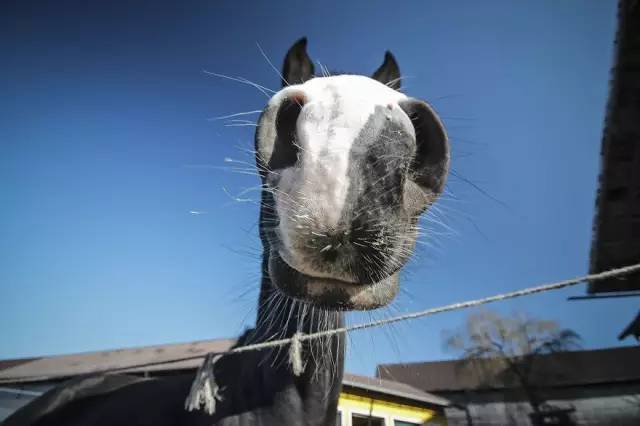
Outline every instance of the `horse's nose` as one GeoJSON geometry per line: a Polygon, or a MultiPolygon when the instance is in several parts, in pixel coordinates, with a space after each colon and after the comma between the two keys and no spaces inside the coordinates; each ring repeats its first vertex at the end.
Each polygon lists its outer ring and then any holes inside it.
{"type": "Polygon", "coordinates": [[[321,234],[315,236],[314,246],[319,252],[322,259],[328,262],[335,262],[340,256],[361,257],[364,255],[376,255],[380,248],[381,244],[377,234],[375,226],[367,221],[355,220],[350,225],[339,230],[335,230],[321,234]]]}
{"type": "Polygon", "coordinates": [[[350,231],[348,230],[341,230],[339,231],[334,231],[323,235],[323,236],[319,241],[318,247],[320,255],[324,261],[331,262],[335,262],[341,254],[351,246],[350,231]]]}

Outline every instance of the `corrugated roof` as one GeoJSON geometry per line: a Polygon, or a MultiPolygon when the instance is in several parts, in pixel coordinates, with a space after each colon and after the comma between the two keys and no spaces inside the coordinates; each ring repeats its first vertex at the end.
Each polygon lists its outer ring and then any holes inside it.
{"type": "Polygon", "coordinates": [[[10,368],[38,359],[39,358],[24,358],[24,359],[2,360],[0,360],[0,371],[10,368]]]}
{"type": "MultiPolygon", "coordinates": [[[[533,364],[531,376],[537,386],[552,387],[604,384],[617,382],[640,381],[640,346],[596,350],[561,352],[553,354],[537,356],[533,364]]],[[[378,365],[377,376],[386,379],[402,382],[423,390],[432,392],[445,391],[458,391],[478,389],[497,389],[517,387],[517,382],[511,373],[503,367],[503,363],[490,359],[481,359],[470,363],[464,360],[455,360],[415,363],[378,365]]]]}
{"type": "Polygon", "coordinates": [[[345,372],[342,385],[359,389],[366,391],[370,391],[382,394],[390,395],[405,399],[441,406],[447,406],[451,403],[446,399],[429,393],[407,384],[385,379],[362,376],[346,373],[345,372]]]}
{"type": "MultiPolygon", "coordinates": [[[[636,0],[621,0],[619,4],[618,17],[618,30],[616,35],[614,64],[601,146],[601,169],[596,200],[596,210],[593,223],[593,238],[590,259],[590,272],[594,273],[640,262],[640,43],[640,2],[636,0]]],[[[588,293],[614,292],[640,290],[640,272],[620,278],[615,278],[590,283],[588,293]]]]}
{"type": "Polygon", "coordinates": [[[229,339],[219,339],[177,344],[160,345],[126,349],[109,350],[76,354],[43,357],[26,360],[18,360],[2,361],[8,365],[15,364],[0,370],[0,383],[33,382],[37,381],[61,379],[73,376],[99,372],[111,369],[124,369],[120,372],[132,372],[176,370],[197,368],[201,364],[201,359],[196,359],[172,363],[168,362],[174,359],[203,355],[209,352],[224,351],[230,348],[236,341],[229,339]],[[149,363],[166,363],[164,364],[142,367],[127,368],[125,367],[149,363]]]}

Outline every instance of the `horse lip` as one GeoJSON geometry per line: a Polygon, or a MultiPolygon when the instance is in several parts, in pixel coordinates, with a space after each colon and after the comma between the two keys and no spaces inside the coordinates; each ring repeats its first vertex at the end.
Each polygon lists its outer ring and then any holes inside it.
{"type": "Polygon", "coordinates": [[[321,306],[331,310],[369,310],[381,307],[388,304],[395,296],[398,290],[398,274],[393,274],[377,282],[364,284],[348,282],[329,278],[317,278],[304,274],[293,268],[286,262],[282,258],[277,250],[272,250],[269,262],[269,274],[274,285],[288,297],[321,306]]]}
{"type": "Polygon", "coordinates": [[[340,285],[355,286],[365,286],[370,284],[362,284],[355,281],[350,281],[329,276],[315,275],[304,272],[292,265],[292,262],[289,260],[288,255],[284,255],[281,250],[277,250],[277,254],[280,259],[290,268],[302,276],[309,279],[316,281],[320,281],[328,283],[333,282],[340,285]]]}

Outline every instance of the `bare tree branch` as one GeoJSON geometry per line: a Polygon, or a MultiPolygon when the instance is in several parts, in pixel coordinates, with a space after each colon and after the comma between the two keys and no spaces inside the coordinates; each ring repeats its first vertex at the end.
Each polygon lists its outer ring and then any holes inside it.
{"type": "MultiPolygon", "coordinates": [[[[491,360],[492,368],[486,368],[485,375],[492,375],[508,373],[524,391],[533,409],[537,412],[542,402],[536,392],[536,378],[532,376],[533,366],[538,355],[546,354],[579,348],[580,336],[573,330],[563,329],[554,321],[535,319],[522,314],[515,314],[505,318],[492,311],[480,311],[469,316],[463,328],[453,333],[449,332],[444,342],[445,347],[460,354],[462,358],[471,361],[481,359],[491,360]],[[504,371],[499,371],[494,368],[499,365],[504,366],[504,371]]],[[[488,382],[495,377],[485,377],[488,382]]]]}

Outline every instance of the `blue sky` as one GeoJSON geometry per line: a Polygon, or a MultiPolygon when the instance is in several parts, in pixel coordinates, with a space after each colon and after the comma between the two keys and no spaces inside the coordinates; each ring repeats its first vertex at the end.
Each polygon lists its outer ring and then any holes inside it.
{"type": "MultiPolygon", "coordinates": [[[[278,68],[289,45],[306,34],[311,57],[332,69],[369,74],[381,63],[385,49],[393,51],[405,76],[406,93],[432,102],[449,128],[453,153],[452,173],[445,196],[438,204],[438,217],[448,228],[424,222],[432,232],[403,277],[403,293],[391,309],[349,317],[355,322],[492,294],[587,273],[600,144],[615,25],[615,1],[546,1],[518,5],[509,1],[376,2],[110,2],[90,6],[82,2],[4,2],[0,16],[3,94],[0,106],[0,359],[235,336],[252,321],[258,280],[257,177],[251,174],[253,127],[230,127],[207,118],[263,108],[266,96],[251,87],[207,75],[202,70],[246,78],[277,90],[279,79],[256,48],[257,41],[278,68]],[[239,202],[232,197],[248,188],[247,201],[239,202]]],[[[442,359],[453,355],[442,351],[441,332],[459,326],[469,312],[458,312],[351,335],[347,369],[372,375],[376,363],[442,359]]],[[[637,312],[634,299],[568,302],[566,297],[585,293],[579,287],[493,305],[500,312],[525,311],[579,331],[587,348],[618,346],[616,335],[637,312]]]]}

